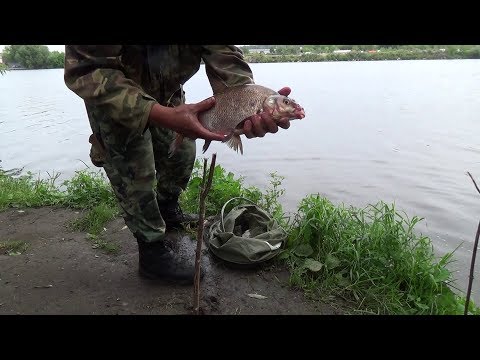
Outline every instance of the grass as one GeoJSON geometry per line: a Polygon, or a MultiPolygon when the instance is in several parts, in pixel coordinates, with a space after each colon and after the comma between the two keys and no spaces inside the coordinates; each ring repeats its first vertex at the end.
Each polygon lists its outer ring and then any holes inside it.
{"type": "Polygon", "coordinates": [[[103,229],[105,224],[112,220],[119,215],[117,209],[109,206],[104,203],[99,204],[91,209],[83,216],[79,219],[72,221],[70,225],[72,229],[89,233],[94,234],[99,234],[103,229]]]}
{"type": "MultiPolygon", "coordinates": [[[[205,215],[210,216],[219,214],[223,205],[230,199],[234,197],[244,197],[256,202],[260,199],[261,195],[260,190],[254,187],[245,187],[243,181],[242,177],[235,178],[234,174],[230,172],[226,172],[220,165],[216,165],[214,171],[211,189],[207,197],[205,207],[205,215]]],[[[197,158],[194,167],[193,172],[186,190],[181,195],[180,200],[182,208],[186,212],[198,213],[200,186],[202,181],[203,165],[197,158]]],[[[235,205],[233,202],[227,208],[226,212],[235,205]]]]}
{"type": "Polygon", "coordinates": [[[112,254],[118,254],[119,250],[119,246],[103,239],[102,234],[102,230],[104,229],[104,225],[119,215],[118,209],[110,206],[105,203],[100,203],[100,204],[90,209],[84,216],[79,219],[73,221],[68,225],[71,229],[88,233],[87,234],[87,239],[93,242],[92,247],[100,249],[112,254]]]}
{"type": "Polygon", "coordinates": [[[30,207],[47,206],[59,204],[64,197],[61,191],[54,185],[59,175],[52,176],[47,180],[37,178],[36,180],[33,174],[29,172],[25,175],[20,175],[21,170],[7,171],[0,170],[0,211],[10,207],[30,207]]]}
{"type": "Polygon", "coordinates": [[[81,171],[77,171],[72,179],[64,181],[62,185],[66,188],[61,204],[61,205],[73,208],[90,210],[95,208],[100,205],[110,208],[111,211],[118,209],[115,196],[109,183],[101,171],[96,172],[92,171],[83,170],[81,171]]]}
{"type": "Polygon", "coordinates": [[[110,185],[106,179],[100,171],[94,172],[82,171],[77,171],[75,176],[70,180],[65,181],[62,185],[66,188],[65,197],[60,204],[72,208],[86,210],[85,214],[79,219],[72,221],[69,225],[70,228],[87,233],[87,239],[91,241],[93,248],[100,249],[110,254],[118,255],[119,249],[117,245],[105,240],[102,235],[102,231],[107,223],[120,215],[120,211],[110,185]]]}
{"type": "Polygon", "coordinates": [[[10,240],[8,241],[0,241],[0,253],[1,253],[12,256],[17,255],[19,255],[26,251],[28,247],[28,244],[24,242],[20,241],[14,241],[10,240]]]}
{"type": "Polygon", "coordinates": [[[48,179],[35,178],[31,171],[22,176],[21,170],[5,171],[0,169],[0,211],[9,208],[51,206],[61,206],[85,211],[80,219],[74,220],[68,225],[71,229],[86,232],[95,238],[93,247],[102,249],[110,253],[117,253],[118,249],[116,245],[107,242],[101,238],[101,233],[105,225],[120,214],[112,189],[101,171],[96,172],[87,170],[77,171],[71,179],[65,181],[59,185],[56,184],[60,174],[50,175],[48,179]]]}
{"type": "Polygon", "coordinates": [[[110,254],[116,255],[119,253],[119,249],[118,245],[112,243],[105,240],[100,236],[102,235],[97,235],[89,233],[87,233],[87,238],[91,243],[92,241],[92,248],[96,249],[100,249],[110,254]]]}
{"type": "MultiPolygon", "coordinates": [[[[219,165],[215,165],[214,174],[212,180],[212,186],[206,200],[206,216],[213,216],[219,214],[224,204],[229,200],[235,197],[242,197],[251,200],[268,211],[281,223],[286,223],[282,206],[279,201],[280,197],[284,194],[285,190],[280,187],[283,177],[273,173],[270,174],[270,185],[263,193],[259,188],[252,186],[245,186],[243,177],[237,177],[232,173],[227,171],[219,165]]],[[[202,181],[203,163],[197,159],[187,188],[181,195],[180,200],[183,210],[186,212],[198,213],[199,209],[199,198],[200,186],[202,181]]],[[[227,212],[239,203],[233,201],[225,207],[225,212],[227,212]]]]}
{"type": "Polygon", "coordinates": [[[60,186],[57,183],[60,174],[49,175],[48,179],[35,178],[33,173],[29,172],[25,174],[21,174],[21,169],[5,171],[0,168],[0,211],[10,207],[32,207],[58,205],[79,209],[90,209],[99,204],[103,203],[111,207],[116,207],[116,201],[112,190],[104,175],[99,171],[97,172],[85,170],[77,171],[72,179],[64,181],[60,186]]]}
{"type": "MultiPolygon", "coordinates": [[[[342,299],[350,313],[371,314],[463,314],[465,298],[454,291],[453,275],[448,268],[454,260],[452,251],[439,259],[435,257],[431,241],[428,237],[417,234],[414,227],[423,219],[416,217],[410,218],[400,212],[392,205],[381,202],[362,209],[334,205],[329,200],[316,195],[308,196],[302,200],[294,218],[286,218],[279,200],[286,192],[281,186],[283,178],[275,173],[270,174],[270,183],[266,190],[244,185],[244,177],[237,177],[217,164],[215,170],[211,189],[206,202],[206,216],[218,215],[224,203],[234,197],[243,197],[252,200],[270,212],[287,231],[289,235],[285,250],[277,259],[290,267],[290,285],[301,288],[313,299],[326,301],[342,299]]],[[[11,207],[64,206],[85,211],[85,215],[71,224],[73,228],[87,233],[93,247],[112,253],[118,253],[118,247],[103,240],[101,235],[104,225],[120,213],[110,186],[101,172],[78,171],[73,178],[56,186],[57,175],[45,180],[35,179],[32,174],[22,175],[18,172],[8,172],[0,170],[0,211],[11,207]]],[[[189,183],[180,200],[185,212],[198,212],[199,189],[202,178],[203,164],[197,160],[189,183]]],[[[14,254],[24,247],[20,242],[14,246],[1,243],[1,248],[14,254]]],[[[480,314],[480,310],[471,301],[469,309],[471,314],[480,314]]],[[[234,206],[233,201],[226,210],[234,206]]]]}
{"type": "MultiPolygon", "coordinates": [[[[417,315],[444,314],[463,314],[465,299],[455,294],[452,289],[453,282],[452,274],[447,267],[453,260],[453,253],[449,253],[436,260],[430,238],[415,234],[414,228],[422,219],[415,217],[411,219],[397,211],[394,206],[382,202],[359,209],[353,207],[335,206],[328,200],[319,196],[311,195],[302,200],[295,223],[290,230],[288,250],[280,256],[290,265],[292,285],[304,288],[311,296],[322,299],[339,297],[346,301],[353,313],[380,314],[413,314],[417,315]]],[[[479,309],[472,304],[471,311],[479,315],[479,309]]]]}

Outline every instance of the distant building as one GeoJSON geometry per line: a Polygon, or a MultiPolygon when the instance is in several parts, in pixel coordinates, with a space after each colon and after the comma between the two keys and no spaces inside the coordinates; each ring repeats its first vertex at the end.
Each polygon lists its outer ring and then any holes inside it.
{"type": "Polygon", "coordinates": [[[334,50],[333,53],[341,54],[345,54],[351,52],[351,50],[334,50]]]}
{"type": "Polygon", "coordinates": [[[249,49],[250,54],[251,53],[264,54],[270,54],[270,49],[249,49]]]}
{"type": "Polygon", "coordinates": [[[9,68],[12,70],[21,70],[26,69],[23,66],[17,63],[9,63],[9,68]]]}

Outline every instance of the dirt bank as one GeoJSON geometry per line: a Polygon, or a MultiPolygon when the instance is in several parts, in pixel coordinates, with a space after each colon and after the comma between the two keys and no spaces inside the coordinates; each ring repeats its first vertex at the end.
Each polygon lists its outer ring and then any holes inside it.
{"type": "MultiPolygon", "coordinates": [[[[45,207],[36,209],[12,209],[0,213],[0,242],[22,241],[29,245],[21,255],[0,254],[0,314],[191,314],[193,287],[168,284],[143,280],[137,274],[138,258],[136,242],[128,229],[124,229],[123,219],[117,219],[109,223],[103,235],[104,240],[118,247],[117,254],[110,254],[99,248],[94,248],[85,233],[71,231],[66,225],[73,219],[80,217],[79,213],[71,210],[45,207]]],[[[233,270],[212,259],[208,252],[203,252],[204,267],[207,271],[201,286],[202,307],[206,314],[220,315],[225,314],[336,314],[336,310],[329,305],[314,304],[305,299],[301,291],[295,291],[287,286],[288,272],[283,269],[272,267],[256,270],[233,270]],[[256,293],[267,297],[259,300],[247,295],[256,293]]],[[[194,251],[194,242],[183,236],[182,251],[194,251]]]]}

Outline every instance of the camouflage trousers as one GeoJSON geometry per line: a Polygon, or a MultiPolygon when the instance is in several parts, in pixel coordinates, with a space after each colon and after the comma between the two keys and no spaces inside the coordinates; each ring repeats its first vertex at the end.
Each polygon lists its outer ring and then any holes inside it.
{"type": "MultiPolygon", "coordinates": [[[[149,242],[161,240],[165,237],[165,223],[160,213],[159,206],[177,200],[180,194],[186,187],[192,172],[196,153],[195,141],[185,138],[181,146],[172,157],[168,159],[168,149],[174,138],[174,133],[169,130],[150,126],[142,135],[132,135],[130,131],[122,131],[117,128],[112,128],[112,123],[108,121],[96,120],[89,113],[90,123],[94,134],[102,140],[105,151],[104,169],[109,179],[123,213],[125,223],[137,239],[149,242]]],[[[93,144],[91,156],[96,154],[93,144]]]]}

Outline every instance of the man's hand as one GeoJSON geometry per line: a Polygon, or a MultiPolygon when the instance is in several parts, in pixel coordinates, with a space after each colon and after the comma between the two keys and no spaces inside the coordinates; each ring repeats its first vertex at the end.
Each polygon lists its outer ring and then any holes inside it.
{"type": "Polygon", "coordinates": [[[198,113],[210,109],[215,103],[215,99],[212,97],[195,104],[183,104],[175,108],[167,107],[156,104],[152,107],[149,118],[150,124],[155,126],[164,127],[172,130],[185,137],[193,139],[201,138],[207,140],[214,140],[223,141],[225,136],[211,132],[202,126],[198,118],[198,113]]]}
{"type": "MultiPolygon", "coordinates": [[[[265,113],[260,113],[262,114],[252,116],[244,122],[243,131],[247,138],[264,137],[267,132],[274,133],[278,132],[278,127],[280,127],[287,130],[290,126],[290,122],[288,118],[282,118],[276,122],[272,119],[270,115],[265,113]]],[[[287,96],[291,93],[291,89],[289,87],[285,87],[277,92],[282,95],[287,96]]]]}

